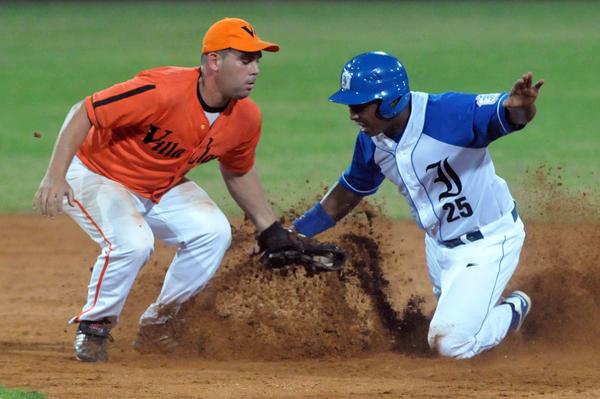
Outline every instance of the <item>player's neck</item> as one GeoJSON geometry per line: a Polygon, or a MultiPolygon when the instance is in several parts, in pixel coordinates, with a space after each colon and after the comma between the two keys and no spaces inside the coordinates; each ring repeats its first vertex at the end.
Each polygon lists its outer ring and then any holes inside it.
{"type": "Polygon", "coordinates": [[[411,103],[406,109],[405,109],[397,116],[391,120],[388,126],[383,133],[387,136],[391,138],[397,137],[402,135],[408,123],[410,117],[411,111],[411,103]]]}
{"type": "Polygon", "coordinates": [[[222,94],[217,88],[213,81],[209,79],[203,79],[201,75],[198,81],[198,92],[203,102],[212,108],[221,108],[227,105],[230,99],[222,94]]]}

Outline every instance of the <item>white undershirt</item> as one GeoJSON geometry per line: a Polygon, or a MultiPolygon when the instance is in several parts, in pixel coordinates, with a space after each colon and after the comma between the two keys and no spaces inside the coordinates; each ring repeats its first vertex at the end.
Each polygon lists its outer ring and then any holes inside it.
{"type": "Polygon", "coordinates": [[[210,112],[204,111],[205,114],[209,122],[209,124],[211,127],[221,113],[218,112],[210,112]]]}

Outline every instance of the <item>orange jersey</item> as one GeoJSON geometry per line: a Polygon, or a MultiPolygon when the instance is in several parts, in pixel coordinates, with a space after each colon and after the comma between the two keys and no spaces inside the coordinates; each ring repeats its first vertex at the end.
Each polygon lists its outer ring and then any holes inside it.
{"type": "Polygon", "coordinates": [[[116,181],[142,196],[158,202],[163,194],[179,182],[191,168],[217,158],[225,170],[243,173],[249,171],[253,166],[256,146],[261,133],[261,115],[258,106],[250,99],[232,100],[211,127],[200,103],[198,89],[199,68],[162,67],[141,72],[131,80],[120,83],[87,97],[85,103],[87,114],[92,126],[77,155],[90,170],[116,181]]]}

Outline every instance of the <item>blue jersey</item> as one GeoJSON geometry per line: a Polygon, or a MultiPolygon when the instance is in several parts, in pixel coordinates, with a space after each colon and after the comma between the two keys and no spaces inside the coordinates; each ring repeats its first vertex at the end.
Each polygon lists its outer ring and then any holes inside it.
{"type": "Polygon", "coordinates": [[[362,131],[358,133],[352,162],[339,179],[339,184],[361,197],[375,193],[385,177],[398,186],[400,193],[405,197],[418,224],[431,236],[441,241],[453,239],[499,219],[513,209],[514,202],[505,181],[497,176],[487,147],[490,142],[524,126],[511,126],[502,103],[508,94],[483,94],[445,93],[437,95],[417,92],[412,92],[411,114],[404,132],[399,137],[391,138],[381,133],[371,138],[362,131]]]}

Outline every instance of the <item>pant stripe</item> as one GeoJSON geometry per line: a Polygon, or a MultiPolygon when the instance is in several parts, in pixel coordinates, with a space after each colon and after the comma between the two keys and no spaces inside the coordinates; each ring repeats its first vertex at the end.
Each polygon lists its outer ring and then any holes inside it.
{"type": "MultiPolygon", "coordinates": [[[[490,293],[490,297],[488,303],[488,309],[486,314],[481,323],[479,330],[474,334],[475,341],[474,345],[476,345],[478,340],[477,337],[481,331],[488,317],[490,312],[493,308],[491,305],[494,291],[496,290],[496,286],[498,282],[498,279],[501,273],[502,265],[505,255],[505,244],[508,239],[505,235],[501,247],[502,251],[502,255],[500,260],[498,264],[498,272],[495,280],[494,285],[490,293]]],[[[496,345],[496,342],[487,347],[482,347],[481,351],[485,350],[496,345]]]]}
{"type": "Polygon", "coordinates": [[[78,200],[73,200],[86,217],[92,224],[101,236],[104,241],[107,245],[107,251],[104,264],[102,270],[100,274],[95,293],[94,300],[92,306],[88,309],[84,310],[73,319],[74,322],[79,322],[81,316],[90,311],[94,308],[97,302],[99,296],[102,283],[104,275],[108,267],[110,260],[110,255],[112,251],[112,244],[106,237],[101,229],[89,214],[78,200]]]}

